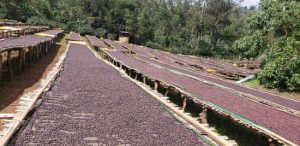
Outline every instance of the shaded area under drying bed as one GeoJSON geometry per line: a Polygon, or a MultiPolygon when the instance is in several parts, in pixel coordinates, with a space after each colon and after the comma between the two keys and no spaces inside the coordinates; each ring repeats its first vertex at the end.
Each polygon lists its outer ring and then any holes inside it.
{"type": "Polygon", "coordinates": [[[42,145],[105,145],[119,145],[123,144],[138,145],[202,145],[202,143],[196,135],[191,131],[185,128],[168,113],[163,109],[159,103],[131,82],[125,79],[115,70],[98,59],[90,52],[86,46],[72,44],[65,62],[64,69],[52,90],[48,92],[42,97],[43,103],[32,116],[26,127],[16,136],[15,145],[27,145],[31,144],[42,145]]]}

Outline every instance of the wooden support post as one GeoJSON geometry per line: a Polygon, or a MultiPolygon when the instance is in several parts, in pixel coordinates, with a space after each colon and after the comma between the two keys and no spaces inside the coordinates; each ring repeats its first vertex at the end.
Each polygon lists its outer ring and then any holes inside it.
{"type": "Polygon", "coordinates": [[[184,97],[182,110],[184,110],[184,112],[187,104],[187,98],[184,94],[183,99],[184,97]]]}
{"type": "Polygon", "coordinates": [[[33,61],[35,61],[37,60],[37,47],[35,45],[33,48],[33,59],[32,57],[33,61]]]}
{"type": "Polygon", "coordinates": [[[41,45],[40,43],[41,55],[41,59],[44,55],[45,51],[44,43],[42,43],[41,45]]]}
{"type": "Polygon", "coordinates": [[[39,53],[38,46],[35,46],[35,61],[38,61],[39,57],[39,55],[38,57],[39,53]]]}
{"type": "Polygon", "coordinates": [[[207,109],[208,111],[207,107],[203,107],[203,111],[199,114],[200,118],[200,122],[203,124],[207,124],[207,109]]]}
{"type": "Polygon", "coordinates": [[[130,69],[129,69],[129,76],[130,78],[132,74],[132,70],[130,69]]]}
{"type": "Polygon", "coordinates": [[[48,54],[51,44],[51,42],[46,42],[46,54],[48,54]]]}
{"type": "Polygon", "coordinates": [[[2,56],[0,52],[0,82],[2,78],[2,56]]]}
{"type": "Polygon", "coordinates": [[[22,63],[22,70],[23,72],[26,68],[26,48],[23,49],[22,63]]]}
{"type": "Polygon", "coordinates": [[[49,53],[48,52],[48,42],[45,42],[45,54],[49,53]]]}
{"type": "Polygon", "coordinates": [[[143,83],[146,84],[146,77],[144,75],[143,79],[143,83]]]}
{"type": "Polygon", "coordinates": [[[158,86],[158,82],[156,81],[154,81],[154,90],[157,91],[158,86]]]}
{"type": "Polygon", "coordinates": [[[18,66],[19,64],[18,72],[21,73],[23,69],[23,59],[24,49],[22,48],[21,47],[18,51],[19,55],[18,53],[18,66]]]}
{"type": "Polygon", "coordinates": [[[35,47],[33,46],[31,47],[31,51],[30,56],[31,54],[30,58],[31,60],[30,64],[32,64],[33,60],[34,62],[35,56],[35,47]]]}
{"type": "Polygon", "coordinates": [[[37,46],[35,46],[35,61],[39,60],[39,47],[37,46]]]}
{"type": "Polygon", "coordinates": [[[138,74],[137,72],[135,75],[135,80],[137,80],[138,74]]]}
{"type": "Polygon", "coordinates": [[[11,54],[12,50],[8,50],[7,57],[7,64],[8,72],[9,80],[12,80],[13,76],[12,66],[11,59],[11,54]]]}
{"type": "Polygon", "coordinates": [[[37,55],[37,60],[41,59],[40,58],[40,53],[41,55],[40,51],[41,53],[40,47],[41,49],[40,45],[37,45],[36,49],[37,47],[37,53],[36,51],[37,55]]]}
{"type": "Polygon", "coordinates": [[[51,45],[52,45],[53,41],[53,40],[52,38],[48,43],[49,43],[49,49],[51,45]]]}
{"type": "Polygon", "coordinates": [[[45,51],[44,43],[40,44],[40,56],[42,59],[43,55],[44,57],[45,51]]]}
{"type": "Polygon", "coordinates": [[[167,97],[170,91],[170,89],[168,87],[167,90],[164,95],[164,97],[167,97]]]}
{"type": "Polygon", "coordinates": [[[45,43],[41,43],[41,55],[42,57],[45,53],[45,43]]]}
{"type": "Polygon", "coordinates": [[[50,42],[46,42],[46,54],[48,54],[50,45],[50,42]]]}
{"type": "Polygon", "coordinates": [[[31,51],[33,51],[33,47],[29,47],[28,50],[28,58],[29,56],[28,61],[28,66],[31,67],[32,59],[33,52],[31,51]]]}

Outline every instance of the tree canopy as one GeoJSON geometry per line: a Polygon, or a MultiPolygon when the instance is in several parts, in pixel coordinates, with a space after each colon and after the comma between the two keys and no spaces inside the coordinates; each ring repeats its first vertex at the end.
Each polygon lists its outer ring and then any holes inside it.
{"type": "Polygon", "coordinates": [[[129,31],[133,36],[130,41],[133,43],[177,53],[209,56],[240,59],[243,58],[255,58],[263,61],[262,71],[257,75],[260,83],[270,88],[280,88],[292,91],[300,90],[300,60],[299,56],[300,20],[300,5],[298,0],[261,0],[259,7],[242,7],[238,4],[238,0],[125,0],[2,0],[0,3],[0,18],[15,19],[24,22],[35,24],[47,25],[51,27],[58,27],[68,31],[75,31],[83,34],[90,34],[105,38],[116,39],[117,35],[120,31],[129,31]]]}
{"type": "Polygon", "coordinates": [[[299,53],[300,45],[299,39],[300,33],[300,3],[295,0],[261,0],[260,5],[260,9],[248,19],[250,30],[246,35],[235,41],[234,46],[241,55],[248,58],[255,58],[259,57],[263,59],[264,62],[262,70],[258,76],[260,83],[269,88],[277,88],[286,89],[292,91],[300,91],[300,51],[299,53]]]}

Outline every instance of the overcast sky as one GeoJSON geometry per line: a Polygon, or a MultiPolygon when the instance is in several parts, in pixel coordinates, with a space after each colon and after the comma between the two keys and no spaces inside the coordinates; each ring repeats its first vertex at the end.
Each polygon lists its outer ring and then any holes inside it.
{"type": "Polygon", "coordinates": [[[244,3],[243,1],[241,5],[243,6],[247,6],[258,5],[258,4],[260,0],[244,0],[244,3]]]}

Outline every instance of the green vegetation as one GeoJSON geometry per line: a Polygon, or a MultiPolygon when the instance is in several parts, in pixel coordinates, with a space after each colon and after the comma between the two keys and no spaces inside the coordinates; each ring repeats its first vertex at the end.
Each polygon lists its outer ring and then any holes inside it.
{"type": "Polygon", "coordinates": [[[250,30],[248,34],[236,41],[235,40],[234,46],[242,56],[249,58],[251,57],[255,58],[260,57],[264,60],[262,71],[258,75],[259,82],[268,88],[277,88],[292,91],[300,91],[300,44],[299,40],[300,24],[300,3],[294,0],[262,0],[260,4],[260,9],[253,16],[249,18],[249,22],[250,30]]]}
{"type": "Polygon", "coordinates": [[[244,85],[252,87],[256,87],[256,88],[260,86],[259,83],[260,82],[256,79],[252,79],[254,80],[247,81],[243,83],[244,85]]]}
{"type": "Polygon", "coordinates": [[[3,14],[2,18],[13,19],[34,24],[43,24],[52,27],[59,27],[67,31],[75,31],[83,34],[90,34],[106,38],[115,39],[120,31],[127,31],[133,34],[132,43],[145,45],[153,48],[165,50],[176,53],[216,56],[231,58],[235,56],[235,51],[231,46],[234,41],[244,34],[248,27],[246,21],[247,14],[256,9],[253,8],[249,9],[241,7],[233,0],[207,0],[205,1],[193,0],[103,0],[5,0],[0,5],[0,10],[3,14]]]}
{"type": "Polygon", "coordinates": [[[119,31],[127,31],[134,35],[130,42],[176,53],[211,56],[225,58],[256,58],[263,61],[262,71],[258,75],[258,82],[269,88],[279,88],[291,91],[300,91],[300,56],[299,52],[300,26],[300,2],[296,0],[261,0],[260,5],[257,10],[255,7],[247,8],[239,6],[236,0],[2,0],[0,3],[0,18],[13,19],[34,24],[39,24],[62,28],[67,31],[75,31],[83,34],[90,34],[105,38],[116,39],[119,31]]]}

